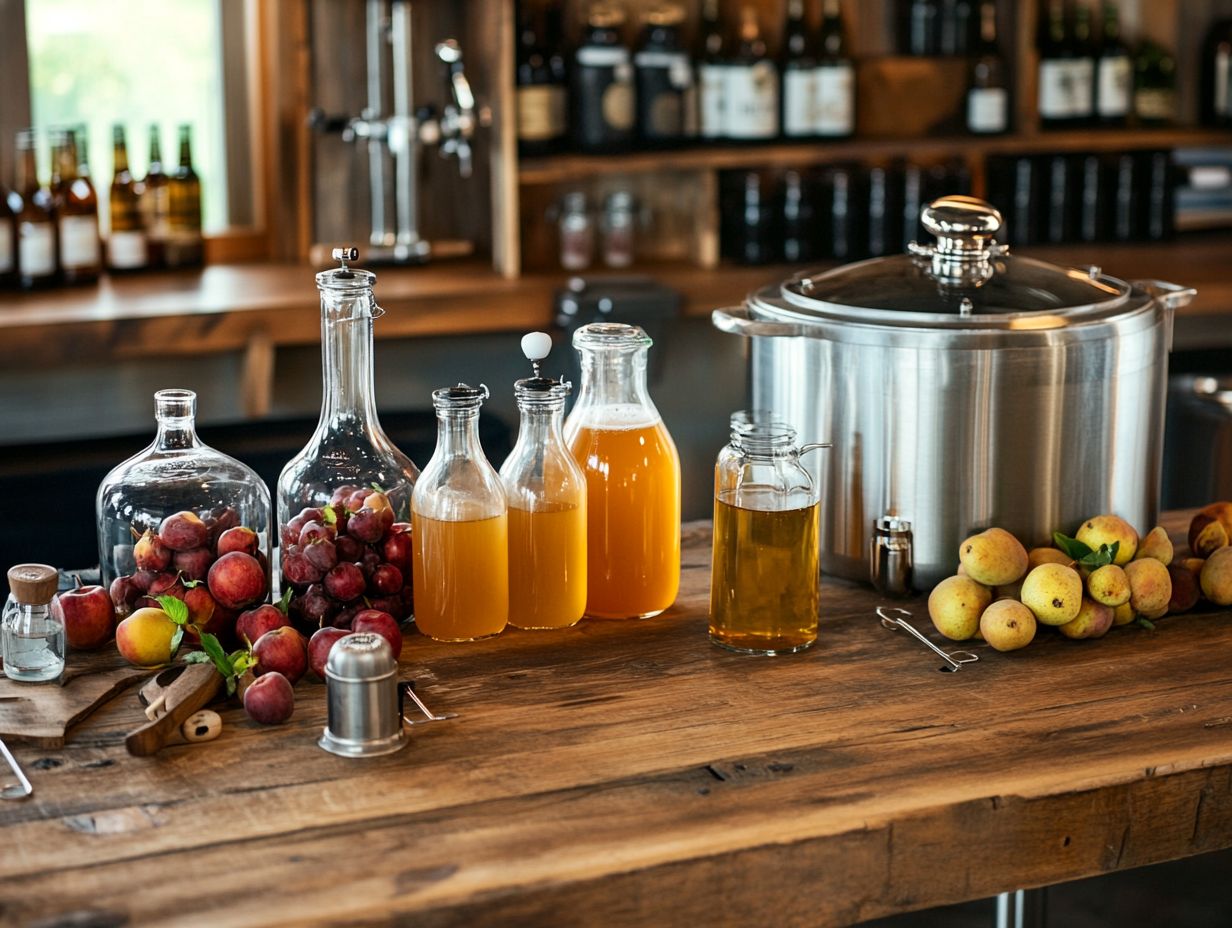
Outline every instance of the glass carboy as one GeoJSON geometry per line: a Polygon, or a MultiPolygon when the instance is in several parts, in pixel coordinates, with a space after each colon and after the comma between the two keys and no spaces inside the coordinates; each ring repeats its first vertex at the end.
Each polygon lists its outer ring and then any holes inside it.
{"type": "Polygon", "coordinates": [[[796,431],[770,414],[741,412],[732,416],[730,442],[719,454],[716,464],[709,635],[714,643],[739,652],[774,655],[802,650],[817,641],[819,601],[819,493],[807,470],[800,464],[800,454],[823,445],[796,446],[796,431]]]}
{"type": "Polygon", "coordinates": [[[515,398],[521,414],[517,442],[499,471],[508,503],[510,624],[522,629],[548,629],[572,626],[582,617],[586,604],[586,483],[584,474],[565,446],[562,430],[563,408],[571,387],[568,382],[535,376],[515,382],[515,398]]]}
{"type": "Polygon", "coordinates": [[[432,392],[438,423],[437,447],[416,484],[412,498],[413,589],[416,626],[431,638],[446,641],[471,641],[499,634],[506,626],[509,614],[508,523],[505,494],[499,477],[483,453],[478,434],[479,410],[489,391],[461,384],[432,392]]]}
{"type": "Polygon", "coordinates": [[[582,380],[578,399],[564,429],[570,451],[585,473],[587,488],[587,615],[598,618],[642,618],[657,615],[669,607],[677,597],[680,575],[681,474],[678,452],[647,390],[647,354],[652,341],[640,327],[616,323],[593,323],[577,329],[572,344],[580,352],[582,380]]]}
{"type": "Polygon", "coordinates": [[[230,550],[233,538],[261,562],[267,573],[271,539],[271,503],[268,489],[257,473],[243,463],[204,444],[195,432],[196,393],[183,389],[167,389],[155,393],[156,435],[151,445],[114,468],[103,480],[95,497],[102,585],[109,586],[119,615],[126,614],[154,583],[155,589],[166,592],[178,576],[188,581],[203,580],[214,559],[230,550]],[[220,537],[230,529],[243,527],[256,534],[235,533],[220,545],[220,537]]]}

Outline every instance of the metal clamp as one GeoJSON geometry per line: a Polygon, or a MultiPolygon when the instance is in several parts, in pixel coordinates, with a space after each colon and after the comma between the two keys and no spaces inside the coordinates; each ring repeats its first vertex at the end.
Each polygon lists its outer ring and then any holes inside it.
{"type": "Polygon", "coordinates": [[[875,609],[883,627],[892,630],[905,630],[937,655],[946,663],[939,669],[944,672],[958,672],[964,664],[979,661],[978,655],[968,651],[955,651],[947,653],[938,647],[903,618],[897,618],[887,615],[887,611],[896,613],[906,617],[911,617],[913,613],[901,608],[888,608],[879,606],[875,609]]]}

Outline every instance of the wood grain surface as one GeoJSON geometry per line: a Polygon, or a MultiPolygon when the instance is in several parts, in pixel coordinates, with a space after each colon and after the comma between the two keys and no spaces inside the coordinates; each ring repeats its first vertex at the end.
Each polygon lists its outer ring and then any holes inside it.
{"type": "MultiPolygon", "coordinates": [[[[264,729],[228,708],[221,738],[205,745],[171,746],[149,760],[126,756],[122,736],[141,715],[135,698],[117,700],[76,731],[63,751],[17,750],[36,787],[32,800],[0,807],[0,917],[8,924],[79,924],[342,925],[836,925],[1220,849],[1232,843],[1232,612],[1210,611],[1161,620],[1154,632],[1127,626],[1096,642],[1072,642],[1050,634],[1024,651],[1003,656],[978,643],[979,662],[947,675],[916,641],[878,626],[872,590],[832,581],[824,584],[820,642],[802,655],[767,659],[730,654],[707,642],[708,527],[687,527],[681,597],[663,617],[639,622],[586,622],[560,633],[509,632],[494,640],[453,647],[408,635],[402,666],[431,708],[461,717],[413,729],[411,746],[397,755],[360,761],[333,757],[314,746],[325,716],[323,687],[302,681],[290,724],[264,729]]],[[[919,598],[906,601],[921,629],[931,629],[919,598]]]]}

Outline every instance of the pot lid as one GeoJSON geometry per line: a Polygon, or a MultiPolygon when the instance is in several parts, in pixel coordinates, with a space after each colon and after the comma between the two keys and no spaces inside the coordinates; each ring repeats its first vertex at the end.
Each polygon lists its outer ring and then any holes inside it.
{"type": "Polygon", "coordinates": [[[1064,268],[1041,261],[1008,255],[1008,247],[994,241],[1003,219],[992,205],[972,197],[950,196],[933,201],[922,213],[922,223],[936,238],[936,245],[910,244],[910,254],[868,260],[828,271],[798,275],[782,285],[782,296],[794,310],[822,316],[877,323],[972,326],[994,325],[1035,313],[1053,317],[1096,316],[1121,308],[1133,292],[1129,283],[1103,275],[1098,268],[1064,268]]]}

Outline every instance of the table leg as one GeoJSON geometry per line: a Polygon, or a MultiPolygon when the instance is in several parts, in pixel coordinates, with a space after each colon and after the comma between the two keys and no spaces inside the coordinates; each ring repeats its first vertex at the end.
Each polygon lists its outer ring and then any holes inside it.
{"type": "Polygon", "coordinates": [[[1046,928],[1047,921],[1046,902],[1046,888],[1030,890],[1021,890],[999,894],[995,900],[994,928],[1046,928]]]}

